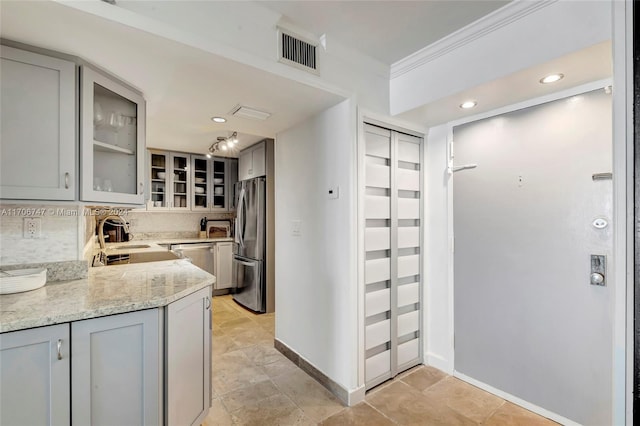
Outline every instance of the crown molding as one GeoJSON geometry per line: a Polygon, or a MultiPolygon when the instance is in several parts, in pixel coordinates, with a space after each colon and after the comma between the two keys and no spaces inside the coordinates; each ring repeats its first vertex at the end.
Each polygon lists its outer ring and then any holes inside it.
{"type": "Polygon", "coordinates": [[[516,0],[483,17],[412,54],[396,62],[391,65],[391,79],[396,78],[431,61],[478,39],[554,3],[559,0],[516,0]]]}

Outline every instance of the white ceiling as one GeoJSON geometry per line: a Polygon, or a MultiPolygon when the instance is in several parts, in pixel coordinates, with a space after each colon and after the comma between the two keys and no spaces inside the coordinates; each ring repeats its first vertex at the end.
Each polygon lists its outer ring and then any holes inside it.
{"type": "Polygon", "coordinates": [[[147,103],[147,147],[169,149],[204,154],[217,136],[228,136],[234,131],[238,131],[238,149],[225,155],[237,156],[237,151],[266,137],[270,137],[341,101],[342,97],[214,55],[52,2],[20,1],[1,1],[0,34],[5,38],[81,57],[122,78],[144,93],[147,103]],[[272,113],[268,120],[260,121],[233,117],[228,114],[237,103],[272,113]],[[215,115],[225,115],[229,120],[223,124],[213,123],[210,118],[215,115]]]}
{"type": "MultiPolygon", "coordinates": [[[[341,96],[142,31],[51,1],[2,1],[0,5],[0,35],[5,38],[82,57],[122,78],[143,92],[147,100],[147,146],[154,148],[203,153],[218,136],[227,136],[238,130],[240,150],[266,137],[270,137],[343,100],[341,96]],[[267,121],[258,121],[229,117],[230,110],[239,103],[273,113],[267,121]],[[209,118],[214,115],[223,115],[230,119],[226,124],[214,124],[209,118]]],[[[506,3],[494,1],[387,1],[333,1],[223,2],[224,9],[242,17],[248,8],[257,4],[263,13],[253,14],[252,19],[277,19],[279,14],[287,15],[282,19],[318,35],[327,33],[329,43],[335,39],[389,64],[433,42],[506,3]]],[[[483,85],[401,114],[399,119],[428,126],[454,120],[583,83],[611,76],[611,56],[609,43],[604,43],[483,85]],[[564,72],[567,77],[556,85],[542,86],[537,80],[549,70],[564,72]],[[464,111],[457,106],[468,97],[479,101],[477,109],[464,111]]],[[[174,7],[187,7],[193,1],[174,2],[174,7]]]]}
{"type": "Polygon", "coordinates": [[[319,36],[327,34],[329,44],[333,38],[350,47],[365,53],[369,56],[389,65],[428,45],[507,4],[510,1],[480,0],[464,0],[372,1],[360,0],[358,1],[262,1],[258,3],[285,16],[293,23],[319,36]]]}
{"type": "Polygon", "coordinates": [[[428,127],[490,111],[503,106],[510,105],[595,81],[607,79],[612,76],[612,61],[611,42],[607,41],[533,67],[512,74],[499,79],[433,102],[398,115],[397,117],[410,122],[423,123],[428,127]],[[564,79],[552,84],[540,84],[539,79],[554,73],[561,73],[565,75],[564,79]],[[462,102],[473,99],[479,103],[472,109],[464,110],[459,107],[462,102]]]}

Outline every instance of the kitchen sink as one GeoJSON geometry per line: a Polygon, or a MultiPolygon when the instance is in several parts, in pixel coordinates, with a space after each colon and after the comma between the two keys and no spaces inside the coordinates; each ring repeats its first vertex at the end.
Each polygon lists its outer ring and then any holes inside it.
{"type": "Polygon", "coordinates": [[[113,247],[109,247],[109,249],[114,250],[120,250],[137,249],[141,249],[150,248],[150,246],[149,245],[141,244],[139,245],[125,245],[113,247]]]}
{"type": "Polygon", "coordinates": [[[160,251],[154,252],[131,253],[107,255],[105,266],[151,262],[169,260],[175,260],[180,258],[176,254],[170,251],[160,251]]]}

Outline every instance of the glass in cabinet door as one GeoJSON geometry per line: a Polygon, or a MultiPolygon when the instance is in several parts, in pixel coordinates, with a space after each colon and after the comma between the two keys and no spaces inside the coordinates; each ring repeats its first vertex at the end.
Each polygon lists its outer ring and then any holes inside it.
{"type": "Polygon", "coordinates": [[[168,208],[168,196],[169,160],[167,154],[157,153],[152,152],[150,160],[150,186],[151,184],[150,192],[149,207],[156,208],[168,208]]]}
{"type": "Polygon", "coordinates": [[[206,157],[202,156],[203,157],[192,156],[192,205],[191,210],[209,210],[210,206],[210,175],[211,163],[206,157]]]}
{"type": "Polygon", "coordinates": [[[213,159],[213,175],[212,182],[213,180],[212,209],[215,210],[225,210],[227,205],[226,198],[226,160],[222,159],[213,159]]]}
{"type": "Polygon", "coordinates": [[[188,197],[189,179],[189,155],[178,155],[174,154],[171,156],[172,166],[172,192],[173,198],[171,206],[175,209],[186,209],[190,208],[189,195],[188,197]]]}
{"type": "Polygon", "coordinates": [[[82,108],[83,114],[81,131],[82,135],[82,200],[87,201],[114,202],[143,204],[144,198],[143,192],[144,136],[144,100],[140,95],[111,79],[85,66],[82,70],[82,108]]]}

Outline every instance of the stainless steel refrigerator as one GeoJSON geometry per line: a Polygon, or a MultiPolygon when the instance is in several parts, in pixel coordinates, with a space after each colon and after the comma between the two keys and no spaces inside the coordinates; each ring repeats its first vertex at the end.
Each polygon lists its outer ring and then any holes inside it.
{"type": "Polygon", "coordinates": [[[236,201],[235,250],[233,262],[233,277],[236,287],[236,291],[233,297],[237,302],[250,309],[257,312],[266,312],[265,250],[266,242],[266,180],[262,177],[236,182],[236,201]]]}

